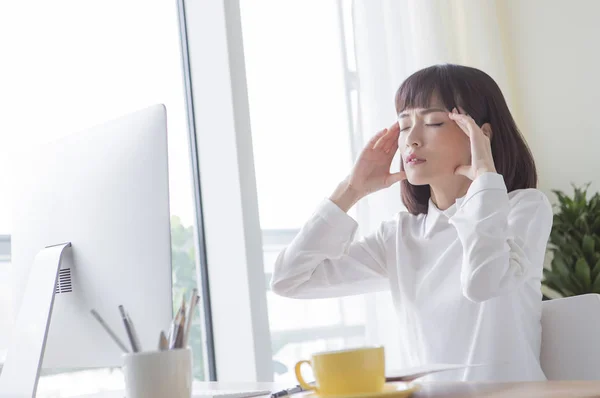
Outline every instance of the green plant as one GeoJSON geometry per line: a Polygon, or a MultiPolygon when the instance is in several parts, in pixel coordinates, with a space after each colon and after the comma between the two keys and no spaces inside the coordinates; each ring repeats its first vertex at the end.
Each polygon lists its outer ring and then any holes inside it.
{"type": "MultiPolygon", "coordinates": [[[[198,286],[196,275],[196,261],[193,226],[184,226],[178,216],[171,216],[171,225],[172,259],[173,295],[173,313],[175,313],[179,307],[183,296],[189,297],[192,289],[198,286]]],[[[193,352],[193,375],[196,380],[205,380],[203,349],[202,321],[197,312],[192,325],[189,344],[193,352]]]]}
{"type": "Polygon", "coordinates": [[[549,249],[553,255],[550,269],[544,269],[544,276],[543,285],[564,297],[590,293],[600,293],[600,193],[596,193],[588,201],[587,194],[589,183],[581,189],[573,185],[574,191],[573,197],[569,197],[559,190],[552,190],[558,199],[558,210],[555,214],[549,242],[549,249]]]}

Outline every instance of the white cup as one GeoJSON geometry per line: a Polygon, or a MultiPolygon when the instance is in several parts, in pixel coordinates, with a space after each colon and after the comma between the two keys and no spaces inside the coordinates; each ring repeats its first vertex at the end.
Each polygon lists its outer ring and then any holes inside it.
{"type": "Polygon", "coordinates": [[[192,354],[190,348],[181,349],[123,354],[123,371],[125,379],[127,398],[190,398],[192,393],[192,354]]]}

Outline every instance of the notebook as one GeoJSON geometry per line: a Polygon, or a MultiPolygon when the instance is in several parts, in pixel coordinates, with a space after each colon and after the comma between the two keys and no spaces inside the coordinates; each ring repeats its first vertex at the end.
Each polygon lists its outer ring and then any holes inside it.
{"type": "Polygon", "coordinates": [[[433,373],[465,368],[470,368],[490,365],[491,364],[472,364],[468,365],[460,364],[433,364],[409,368],[403,369],[404,370],[385,372],[389,374],[386,378],[386,382],[401,382],[399,381],[409,382],[433,373]]]}

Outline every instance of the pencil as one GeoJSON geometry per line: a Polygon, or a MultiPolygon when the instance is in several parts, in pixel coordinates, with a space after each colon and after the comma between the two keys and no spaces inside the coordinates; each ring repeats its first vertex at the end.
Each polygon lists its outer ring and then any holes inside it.
{"type": "Polygon", "coordinates": [[[185,333],[186,315],[185,311],[182,311],[182,315],[181,315],[179,324],[177,337],[175,343],[175,348],[183,348],[184,335],[185,333]]]}
{"type": "Polygon", "coordinates": [[[186,320],[184,335],[182,347],[183,348],[187,347],[189,339],[189,334],[190,334],[193,317],[195,309],[199,297],[197,294],[199,289],[194,288],[191,296],[188,310],[188,314],[186,320]]]}
{"type": "Polygon", "coordinates": [[[164,331],[161,331],[159,338],[159,350],[168,350],[168,342],[166,337],[164,331]]]}
{"type": "Polygon", "coordinates": [[[184,331],[179,329],[181,329],[182,317],[186,316],[185,315],[185,297],[182,298],[182,304],[177,313],[172,325],[172,332],[170,337],[169,346],[171,350],[177,348],[177,344],[178,340],[180,334],[184,331]]]}
{"type": "Polygon", "coordinates": [[[108,325],[95,309],[92,309],[90,312],[94,317],[100,324],[109,335],[112,339],[119,347],[123,352],[128,353],[129,353],[129,351],[125,345],[108,325]]]}
{"type": "Polygon", "coordinates": [[[171,348],[174,344],[175,337],[177,325],[177,320],[179,316],[179,311],[177,311],[177,312],[174,319],[172,320],[168,336],[168,349],[172,349],[171,348]]]}

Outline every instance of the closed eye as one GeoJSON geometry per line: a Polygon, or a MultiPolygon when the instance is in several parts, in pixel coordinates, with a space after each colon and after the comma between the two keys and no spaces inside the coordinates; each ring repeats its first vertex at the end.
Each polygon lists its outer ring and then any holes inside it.
{"type": "MultiPolygon", "coordinates": [[[[443,122],[439,122],[441,123],[429,124],[425,124],[425,126],[431,127],[431,126],[435,127],[439,127],[443,125],[445,123],[443,122]]],[[[411,126],[407,126],[405,127],[400,129],[400,132],[402,132],[411,128],[411,126]]]]}

